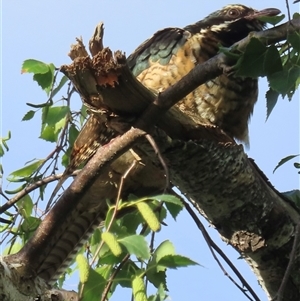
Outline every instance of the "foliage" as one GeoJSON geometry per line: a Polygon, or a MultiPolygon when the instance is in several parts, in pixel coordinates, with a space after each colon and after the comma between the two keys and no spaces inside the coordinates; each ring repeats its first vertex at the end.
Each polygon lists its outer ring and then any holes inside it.
{"type": "Polygon", "coordinates": [[[9,151],[9,148],[6,142],[9,140],[10,140],[11,136],[11,132],[9,130],[7,137],[0,137],[0,156],[1,158],[4,154],[6,149],[6,151],[9,151]]]}
{"type": "MultiPolygon", "coordinates": [[[[291,155],[284,158],[280,160],[280,161],[275,168],[274,167],[273,173],[281,166],[287,162],[299,156],[299,154],[295,155],[291,155]]],[[[296,162],[294,163],[294,167],[298,169],[300,168],[300,164],[296,162]]],[[[300,171],[298,172],[299,174],[300,172],[300,171]]]]}
{"type": "Polygon", "coordinates": [[[300,208],[300,190],[291,190],[293,191],[284,192],[283,195],[284,195],[289,199],[299,208],[300,208]]]}
{"type": "MultiPolygon", "coordinates": [[[[263,42],[253,36],[250,41],[250,42],[242,53],[236,53],[235,49],[231,52],[227,48],[223,48],[220,50],[233,58],[237,59],[237,63],[234,67],[235,72],[235,76],[246,77],[251,77],[255,78],[260,77],[266,77],[269,84],[269,89],[266,94],[267,106],[267,120],[270,115],[277,102],[279,95],[283,97],[287,96],[289,100],[291,100],[300,83],[300,58],[299,54],[300,46],[300,34],[296,32],[287,36],[287,40],[282,44],[274,44],[276,45],[265,46],[263,42]]],[[[283,19],[284,15],[283,16],[267,17],[262,17],[263,20],[274,25],[281,21],[283,19]]],[[[300,15],[296,13],[293,17],[295,19],[300,18],[300,15]]]]}
{"type": "MultiPolygon", "coordinates": [[[[169,212],[175,220],[183,206],[179,199],[171,195],[161,195],[156,197],[137,199],[131,195],[128,201],[122,200],[116,205],[110,206],[103,228],[98,228],[89,240],[88,244],[83,248],[76,258],[77,267],[80,275],[79,291],[82,295],[84,300],[98,300],[111,280],[111,288],[108,297],[112,294],[118,285],[125,287],[132,287],[136,300],[147,300],[144,281],[149,281],[157,290],[157,294],[148,298],[164,300],[167,296],[166,292],[167,288],[167,270],[197,264],[185,256],[176,254],[174,246],[168,241],[163,242],[157,247],[148,242],[148,237],[153,237],[154,233],[161,229],[161,224],[169,212]],[[134,209],[121,218],[116,219],[114,214],[115,210],[120,211],[129,208],[134,209]],[[87,257],[82,254],[86,253],[87,257]],[[114,274],[117,269],[118,273],[114,274]]],[[[46,93],[49,99],[45,102],[40,104],[27,103],[32,109],[25,114],[22,121],[29,121],[39,113],[41,117],[41,132],[39,138],[52,143],[56,143],[56,146],[48,157],[43,159],[34,159],[21,168],[12,172],[7,179],[12,183],[23,183],[18,188],[5,192],[9,194],[16,194],[30,184],[39,180],[54,172],[59,164],[67,166],[69,153],[87,116],[86,111],[83,107],[78,111],[72,111],[70,104],[70,99],[74,90],[67,88],[67,97],[55,102],[53,98],[66,82],[63,76],[55,87],[58,75],[53,64],[47,64],[34,60],[26,60],[22,67],[22,72],[33,73],[33,78],[46,93]],[[63,148],[66,152],[61,155],[63,148]]],[[[28,193],[17,202],[18,211],[17,215],[20,220],[19,226],[7,225],[1,228],[2,232],[9,230],[16,235],[10,247],[4,252],[8,254],[18,251],[27,241],[41,222],[41,216],[35,216],[34,208],[38,205],[38,200],[34,203],[28,193]]],[[[63,284],[65,274],[57,281],[60,288],[63,284]]],[[[40,195],[38,199],[44,197],[44,188],[40,188],[40,195]]],[[[66,273],[71,273],[70,268],[66,273]]]]}

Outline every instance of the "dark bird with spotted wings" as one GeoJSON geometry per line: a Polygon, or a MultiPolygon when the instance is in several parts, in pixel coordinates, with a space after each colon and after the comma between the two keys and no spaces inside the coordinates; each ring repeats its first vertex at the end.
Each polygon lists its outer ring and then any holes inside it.
{"type": "MultiPolygon", "coordinates": [[[[142,44],[128,57],[127,62],[134,75],[148,88],[157,93],[164,90],[178,81],[197,65],[206,61],[217,54],[220,46],[228,47],[247,36],[252,31],[259,31],[265,28],[265,23],[257,18],[264,16],[273,16],[281,13],[278,9],[270,8],[259,11],[239,4],[226,6],[195,23],[182,28],[166,28],[157,32],[142,44]]],[[[177,104],[182,111],[199,123],[215,125],[222,129],[230,136],[243,142],[247,147],[249,143],[248,130],[248,123],[258,96],[258,80],[250,78],[240,78],[224,74],[212,80],[207,82],[196,89],[177,104]]],[[[103,127],[97,118],[90,118],[77,139],[71,155],[70,163],[53,192],[49,202],[49,206],[65,180],[81,165],[94,155],[99,146],[106,144],[113,135],[110,131],[108,137],[102,134],[103,127]]]]}
{"type": "MultiPolygon", "coordinates": [[[[182,28],[167,28],[157,32],[137,48],[134,53],[129,56],[127,62],[133,73],[145,86],[155,92],[161,92],[178,81],[197,65],[206,61],[217,54],[220,46],[228,47],[247,36],[252,31],[259,31],[265,28],[265,23],[257,18],[264,16],[273,16],[281,13],[278,9],[270,8],[259,11],[239,4],[226,6],[208,16],[202,20],[182,28]]],[[[224,74],[212,80],[207,82],[196,89],[177,104],[180,109],[196,121],[215,125],[219,127],[232,137],[249,145],[248,123],[258,96],[258,80],[250,78],[240,78],[224,74]]]]}
{"type": "MultiPolygon", "coordinates": [[[[129,56],[127,62],[134,75],[147,87],[157,93],[164,90],[178,81],[197,65],[206,61],[218,53],[220,45],[227,47],[244,38],[252,31],[261,31],[266,24],[257,18],[264,16],[274,16],[281,12],[277,9],[271,8],[258,11],[242,5],[228,5],[194,24],[182,28],[167,28],[159,31],[137,48],[133,54],[129,56]]],[[[224,74],[200,86],[178,103],[178,107],[197,122],[208,123],[219,127],[232,137],[248,144],[248,122],[258,95],[257,79],[245,78],[238,78],[231,75],[224,74]]],[[[91,227],[98,223],[91,218],[99,218],[99,214],[94,214],[94,208],[87,208],[80,212],[72,213],[74,230],[71,223],[60,230],[63,231],[55,236],[61,238],[55,241],[49,251],[38,258],[41,262],[38,273],[46,280],[56,280],[56,276],[66,265],[91,232],[91,227]]],[[[100,146],[107,143],[114,135],[113,131],[104,132],[101,121],[91,117],[77,139],[71,157],[70,163],[52,195],[52,199],[61,186],[63,180],[82,164],[91,158],[100,146]]],[[[95,198],[98,203],[100,195],[90,195],[85,196],[91,199],[95,198]]]]}

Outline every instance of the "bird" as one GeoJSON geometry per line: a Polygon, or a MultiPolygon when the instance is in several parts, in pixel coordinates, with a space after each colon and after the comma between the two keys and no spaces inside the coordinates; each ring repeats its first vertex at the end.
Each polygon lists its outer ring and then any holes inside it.
{"type": "MultiPolygon", "coordinates": [[[[263,16],[273,16],[281,13],[278,9],[270,8],[259,11],[240,4],[226,6],[219,10],[212,13],[200,21],[182,28],[167,28],[157,31],[154,35],[139,46],[127,59],[127,64],[135,77],[150,90],[156,93],[161,92],[178,81],[197,65],[206,61],[217,54],[220,46],[228,47],[247,36],[252,31],[259,31],[265,28],[266,24],[257,18],[263,16]]],[[[223,74],[218,77],[205,83],[194,90],[177,104],[179,109],[197,122],[218,126],[230,136],[244,143],[247,148],[249,146],[248,123],[258,96],[258,80],[251,78],[239,78],[232,75],[223,74]]],[[[70,163],[57,184],[50,198],[47,206],[48,210],[55,196],[67,178],[81,165],[89,160],[95,153],[100,146],[107,143],[117,134],[97,118],[92,114],[79,135],[74,145],[70,158],[70,163]]]]}
{"type": "Polygon", "coordinates": [[[48,211],[56,195],[64,183],[73,172],[81,166],[85,164],[96,152],[98,148],[106,144],[112,140],[116,135],[115,131],[106,126],[105,120],[100,114],[90,113],[90,115],[80,132],[75,141],[70,154],[69,164],[61,176],[52,193],[50,197],[46,207],[46,211],[48,211]]]}
{"type": "MultiPolygon", "coordinates": [[[[134,75],[142,84],[155,93],[161,92],[178,81],[197,65],[203,63],[217,54],[219,50],[219,46],[228,47],[244,38],[252,31],[259,31],[264,29],[266,25],[259,17],[266,16],[275,16],[281,12],[275,8],[270,8],[259,11],[240,4],[226,6],[212,13],[200,21],[182,28],[176,28],[170,27],[157,31],[154,35],[139,46],[127,59],[128,66],[134,75]]],[[[231,137],[243,142],[248,148],[249,144],[248,123],[258,96],[258,79],[236,77],[232,74],[223,74],[201,85],[176,104],[179,109],[197,122],[214,125],[220,128],[231,137]]]]}
{"type": "MultiPolygon", "coordinates": [[[[156,93],[161,92],[178,81],[197,65],[206,61],[217,54],[220,46],[227,47],[244,38],[252,31],[259,31],[265,28],[266,23],[257,19],[262,16],[274,16],[281,12],[275,8],[269,8],[259,11],[240,4],[233,4],[216,11],[199,21],[183,28],[176,28],[170,27],[157,31],[154,35],[139,46],[127,59],[127,64],[135,77],[149,89],[156,93]]],[[[220,128],[231,137],[243,142],[245,146],[249,147],[248,123],[258,96],[258,80],[251,78],[240,78],[233,75],[222,74],[200,86],[177,103],[177,107],[198,123],[214,125],[220,128]]],[[[65,181],[78,167],[90,159],[99,147],[109,142],[116,134],[95,116],[91,115],[78,137],[71,153],[70,162],[51,195],[47,208],[49,208],[54,197],[65,181]]]]}
{"type": "MultiPolygon", "coordinates": [[[[277,15],[280,11],[276,9],[255,10],[242,5],[229,5],[215,12],[197,23],[182,28],[167,28],[159,31],[141,45],[127,59],[127,63],[133,74],[148,88],[157,93],[172,85],[198,64],[204,62],[217,53],[220,45],[227,47],[245,37],[249,32],[261,30],[266,25],[256,17],[277,15]]],[[[202,85],[178,103],[178,107],[196,120],[199,114],[202,119],[220,127],[237,139],[246,141],[248,133],[247,124],[257,98],[257,79],[241,79],[224,74],[202,85]]],[[[99,223],[99,218],[105,218],[101,211],[103,202],[99,202],[100,193],[95,193],[91,196],[87,194],[80,208],[71,214],[70,221],[66,219],[66,225],[59,228],[60,232],[55,237],[55,243],[49,243],[49,251],[38,259],[43,263],[39,266],[38,274],[43,278],[49,280],[56,279],[57,272],[69,262],[78,249],[91,233],[92,229],[99,223]],[[96,203],[99,207],[95,208],[96,203]]],[[[115,137],[116,133],[106,125],[105,120],[92,113],[76,140],[71,154],[70,162],[51,198],[55,196],[63,181],[77,168],[91,158],[98,148],[103,146],[115,137]]],[[[142,184],[146,183],[143,177],[139,177],[142,184]]],[[[102,181],[102,186],[107,185],[106,181],[102,181]]],[[[144,178],[149,179],[147,173],[144,178]]]]}

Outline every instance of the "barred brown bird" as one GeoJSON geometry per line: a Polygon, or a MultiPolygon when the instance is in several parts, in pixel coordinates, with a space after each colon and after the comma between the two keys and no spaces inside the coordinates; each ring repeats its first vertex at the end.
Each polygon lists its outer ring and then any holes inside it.
{"type": "MultiPolygon", "coordinates": [[[[258,31],[264,29],[265,23],[257,19],[259,17],[276,15],[281,11],[271,8],[258,11],[243,5],[236,4],[226,6],[194,24],[182,28],[167,28],[159,31],[137,48],[135,52],[128,57],[127,62],[133,73],[145,86],[156,92],[160,92],[178,81],[198,64],[202,63],[217,54],[220,45],[227,47],[247,36],[252,31],[258,31]]],[[[218,126],[231,136],[249,145],[248,130],[248,122],[258,95],[257,79],[245,78],[238,78],[224,74],[200,86],[178,103],[179,108],[197,122],[209,123],[218,126]]],[[[71,155],[70,163],[53,192],[47,207],[49,207],[55,195],[69,175],[84,162],[91,158],[99,146],[105,144],[115,135],[110,131],[107,138],[102,135],[102,124],[95,116],[91,116],[77,140],[71,155]]],[[[103,129],[108,130],[104,124],[103,129]]]]}
{"type": "MultiPolygon", "coordinates": [[[[230,5],[210,15],[201,21],[183,28],[167,28],[158,32],[138,48],[128,59],[128,65],[141,82],[156,92],[161,91],[173,84],[186,74],[196,65],[207,60],[218,52],[218,45],[229,46],[243,38],[252,30],[261,30],[265,24],[255,18],[262,16],[275,15],[280,12],[276,9],[267,9],[260,12],[241,5],[230,5]]],[[[178,104],[180,108],[197,121],[199,114],[202,119],[219,126],[233,136],[247,142],[248,133],[247,124],[257,97],[257,80],[249,79],[240,79],[222,75],[198,88],[186,97],[178,104]]],[[[80,211],[73,212],[64,225],[59,225],[62,233],[58,232],[54,238],[55,242],[49,242],[47,251],[39,257],[39,268],[37,272],[41,277],[50,282],[56,280],[57,275],[70,261],[82,243],[91,233],[92,228],[96,226],[99,220],[104,218],[103,202],[98,202],[101,195],[97,192],[92,195],[87,193],[79,205],[80,211]]],[[[71,162],[64,175],[65,176],[91,157],[100,145],[105,143],[114,136],[113,131],[103,132],[106,126],[101,120],[92,115],[77,139],[71,158],[71,162]]],[[[149,175],[148,171],[142,176],[137,177],[143,185],[157,174],[155,168],[153,173],[149,175]]],[[[116,189],[112,182],[102,179],[102,189],[116,189]]],[[[163,175],[161,175],[162,182],[164,183],[163,175]]],[[[134,181],[132,186],[138,185],[134,181]]]]}
{"type": "MultiPolygon", "coordinates": [[[[183,28],[167,28],[157,32],[137,48],[128,58],[128,64],[135,76],[147,87],[156,92],[160,92],[178,81],[198,64],[204,62],[218,53],[220,45],[227,47],[247,36],[252,31],[261,31],[265,25],[258,17],[276,15],[281,11],[271,8],[260,11],[241,5],[236,5],[229,5],[211,14],[201,21],[183,28]]],[[[257,79],[238,78],[224,74],[200,86],[178,103],[179,108],[196,121],[213,124],[218,126],[231,136],[248,144],[248,122],[258,95],[257,79]]]]}

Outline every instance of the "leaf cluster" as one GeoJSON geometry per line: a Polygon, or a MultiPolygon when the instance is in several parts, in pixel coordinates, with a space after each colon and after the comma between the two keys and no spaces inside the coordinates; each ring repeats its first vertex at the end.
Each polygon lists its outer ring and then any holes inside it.
{"type": "Polygon", "coordinates": [[[132,199],[125,202],[120,202],[118,206],[118,211],[126,210],[127,213],[121,218],[112,221],[115,205],[111,206],[102,229],[97,229],[89,241],[88,245],[85,249],[88,259],[97,254],[97,262],[94,268],[90,267],[87,273],[86,260],[81,263],[77,261],[80,277],[83,281],[79,284],[79,289],[82,293],[83,300],[99,300],[100,295],[104,301],[104,294],[110,297],[118,286],[132,288],[135,300],[165,300],[167,297],[167,269],[176,269],[180,267],[186,267],[197,263],[182,255],[176,254],[174,246],[169,240],[161,242],[156,248],[153,243],[155,233],[150,230],[152,220],[149,223],[149,216],[138,210],[127,211],[131,208],[140,208],[139,204],[147,204],[150,215],[150,220],[154,216],[161,224],[166,217],[167,213],[166,207],[160,206],[162,201],[172,207],[172,215],[174,219],[181,210],[183,205],[179,199],[171,195],[162,195],[149,198],[137,199],[132,199]],[[157,290],[156,294],[147,297],[146,287],[145,282],[151,283],[157,290]],[[110,289],[107,293],[106,288],[109,283],[111,283],[110,289]],[[150,244],[146,239],[151,236],[150,244]]]}
{"type": "MultiPolygon", "coordinates": [[[[262,41],[254,37],[251,38],[244,51],[236,56],[236,50],[233,49],[234,54],[230,54],[238,60],[233,70],[235,70],[234,75],[240,77],[252,77],[250,78],[266,77],[269,84],[269,89],[266,94],[267,106],[267,118],[269,117],[272,111],[275,106],[280,95],[284,98],[286,95],[290,101],[291,100],[300,83],[300,58],[299,54],[300,48],[300,36],[299,32],[294,32],[288,35],[286,41],[283,43],[272,44],[268,46],[262,41]]],[[[271,23],[275,25],[284,18],[284,14],[283,16],[268,17],[264,17],[263,21],[271,23]]],[[[300,15],[296,13],[293,17],[293,19],[299,19],[300,15]]],[[[227,49],[221,49],[221,51],[228,53],[227,49]]]]}

